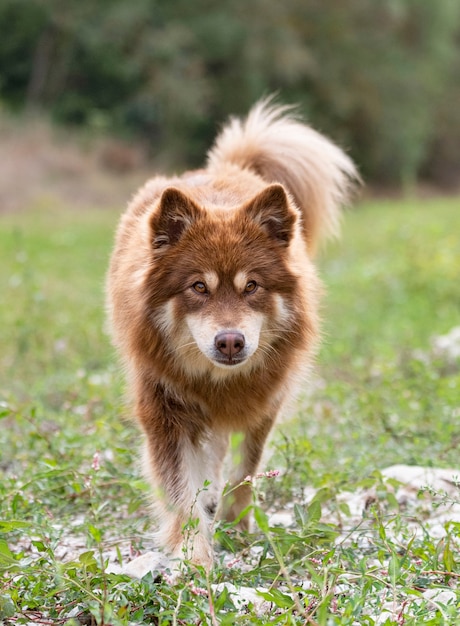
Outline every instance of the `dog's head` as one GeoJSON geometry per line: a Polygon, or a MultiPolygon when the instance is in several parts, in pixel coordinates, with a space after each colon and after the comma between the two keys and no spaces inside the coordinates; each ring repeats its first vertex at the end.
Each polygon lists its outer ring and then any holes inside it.
{"type": "Polygon", "coordinates": [[[263,190],[253,198],[235,209],[208,210],[191,199],[185,192],[175,188],[167,188],[149,219],[153,264],[145,284],[152,320],[177,361],[190,373],[201,373],[212,368],[218,376],[275,358],[277,342],[294,330],[296,313],[295,293],[298,278],[289,266],[288,251],[297,224],[298,214],[281,185],[273,184],[263,190]]]}

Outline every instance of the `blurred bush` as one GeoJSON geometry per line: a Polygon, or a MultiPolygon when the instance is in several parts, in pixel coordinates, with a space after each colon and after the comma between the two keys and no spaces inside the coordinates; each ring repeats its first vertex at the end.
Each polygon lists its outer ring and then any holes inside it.
{"type": "Polygon", "coordinates": [[[243,114],[257,98],[277,91],[284,102],[299,102],[301,113],[315,126],[348,148],[366,178],[376,183],[410,186],[422,178],[446,186],[459,185],[460,139],[460,3],[456,0],[426,2],[419,0],[279,0],[138,0],[129,4],[126,0],[2,0],[0,7],[0,100],[13,110],[43,109],[62,123],[78,125],[132,137],[148,138],[152,152],[168,164],[193,166],[202,162],[203,155],[214,135],[216,126],[230,114],[243,114]]]}

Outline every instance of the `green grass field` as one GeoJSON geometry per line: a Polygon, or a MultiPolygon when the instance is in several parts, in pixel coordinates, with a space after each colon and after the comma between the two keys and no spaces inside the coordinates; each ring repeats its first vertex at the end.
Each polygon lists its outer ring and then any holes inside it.
{"type": "Polygon", "coordinates": [[[268,467],[281,469],[280,477],[258,480],[254,496],[255,532],[242,542],[227,527],[217,526],[216,543],[225,543],[226,551],[218,551],[216,569],[210,574],[190,571],[175,585],[149,574],[140,581],[104,567],[109,562],[121,565],[138,553],[152,548],[146,489],[137,467],[137,430],[124,419],[123,381],[104,329],[104,278],[118,215],[111,211],[75,212],[50,208],[0,216],[0,624],[91,624],[120,626],[134,624],[296,624],[345,625],[458,624],[460,521],[446,521],[444,538],[433,537],[418,519],[422,533],[411,534],[413,517],[400,505],[379,471],[396,463],[460,469],[460,362],[434,350],[433,339],[460,325],[460,201],[442,200],[367,203],[346,215],[342,240],[327,247],[318,262],[327,289],[323,310],[325,337],[312,385],[304,392],[294,417],[280,424],[273,437],[268,467]],[[372,488],[377,495],[367,511],[366,528],[347,521],[351,513],[338,494],[372,488]],[[239,588],[264,588],[258,595],[267,611],[250,600],[243,610],[229,592],[215,586],[227,582],[239,588]],[[296,523],[288,528],[271,526],[265,511],[292,510],[296,523]],[[426,589],[449,592],[448,600],[427,600],[426,589]],[[231,568],[225,558],[229,552],[238,564],[231,568]],[[305,499],[305,486],[315,495],[305,499]]]}

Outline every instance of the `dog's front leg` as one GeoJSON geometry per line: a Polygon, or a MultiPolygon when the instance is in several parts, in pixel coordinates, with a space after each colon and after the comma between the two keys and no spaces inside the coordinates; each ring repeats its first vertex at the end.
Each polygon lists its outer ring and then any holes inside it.
{"type": "Polygon", "coordinates": [[[158,393],[148,402],[138,403],[138,416],[143,426],[146,437],[144,457],[144,467],[147,475],[153,485],[157,501],[156,506],[160,528],[159,534],[162,545],[172,554],[173,558],[186,559],[210,569],[213,557],[210,535],[210,516],[206,510],[203,493],[206,488],[205,481],[212,478],[207,476],[209,468],[204,457],[206,448],[201,442],[201,433],[189,425],[196,423],[196,415],[193,414],[194,408],[168,399],[158,393]]]}
{"type": "MultiPolygon", "coordinates": [[[[223,501],[222,517],[228,521],[234,521],[240,514],[251,502],[252,494],[252,490],[251,486],[245,479],[254,475],[261,459],[263,450],[266,440],[274,422],[274,417],[267,417],[260,422],[255,426],[247,430],[240,450],[241,456],[241,461],[233,475],[233,477],[223,501]]],[[[237,527],[242,530],[249,530],[250,518],[247,514],[238,523],[237,527]]]]}

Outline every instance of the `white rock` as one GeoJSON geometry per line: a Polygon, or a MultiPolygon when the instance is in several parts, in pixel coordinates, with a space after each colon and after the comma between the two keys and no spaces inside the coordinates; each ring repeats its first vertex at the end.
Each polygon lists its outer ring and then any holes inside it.
{"type": "Polygon", "coordinates": [[[388,619],[391,621],[396,620],[397,614],[397,610],[395,611],[388,607],[384,607],[378,615],[371,616],[375,619],[375,626],[379,626],[385,623],[388,619]]]}
{"type": "Polygon", "coordinates": [[[168,565],[168,559],[163,553],[157,552],[148,552],[139,556],[123,566],[122,571],[125,574],[131,577],[140,579],[149,572],[160,572],[165,570],[168,565]]]}
{"type": "Polygon", "coordinates": [[[337,499],[338,504],[345,504],[348,506],[351,518],[361,517],[366,506],[366,503],[369,497],[369,492],[360,489],[355,492],[344,491],[338,494],[337,499]]]}
{"type": "Polygon", "coordinates": [[[432,341],[433,348],[435,355],[448,358],[446,359],[455,360],[460,358],[460,325],[452,329],[448,334],[436,337],[432,341]]]}
{"type": "Polygon", "coordinates": [[[226,588],[229,593],[236,608],[240,611],[244,610],[250,604],[252,604],[257,615],[265,614],[271,610],[271,603],[267,601],[257,593],[258,591],[267,592],[268,590],[259,586],[256,589],[247,587],[237,587],[230,583],[219,583],[219,584],[210,585],[214,593],[221,594],[226,588]]]}
{"type": "Polygon", "coordinates": [[[280,526],[286,528],[292,526],[294,522],[294,518],[293,514],[287,511],[280,511],[271,515],[269,519],[270,526],[280,526]]]}
{"type": "Polygon", "coordinates": [[[394,479],[417,490],[427,486],[431,487],[436,490],[445,491],[453,495],[458,495],[458,488],[456,485],[460,479],[460,469],[447,469],[405,465],[401,464],[391,466],[380,471],[384,477],[394,479]]]}
{"type": "Polygon", "coordinates": [[[428,600],[434,604],[442,604],[440,605],[454,604],[455,606],[456,600],[456,595],[454,591],[444,589],[432,588],[428,589],[422,594],[424,599],[428,600]]]}

